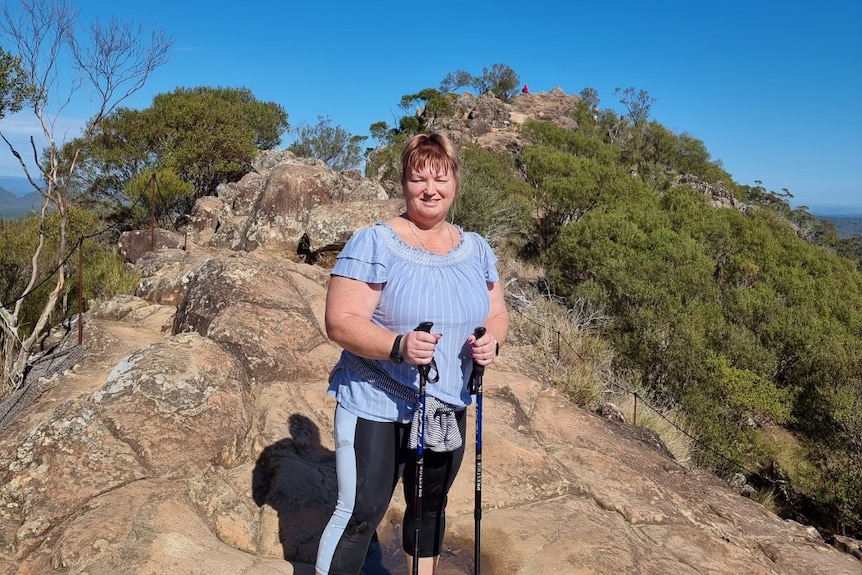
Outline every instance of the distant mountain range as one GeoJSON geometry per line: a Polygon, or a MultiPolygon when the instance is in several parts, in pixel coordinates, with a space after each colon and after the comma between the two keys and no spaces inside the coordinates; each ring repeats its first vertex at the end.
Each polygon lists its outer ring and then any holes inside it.
{"type": "Polygon", "coordinates": [[[827,220],[833,222],[840,237],[845,238],[849,238],[858,235],[862,235],[862,215],[857,216],[818,216],[822,220],[827,220]]]}
{"type": "Polygon", "coordinates": [[[26,178],[13,176],[0,176],[0,219],[14,219],[19,217],[32,210],[38,210],[41,205],[41,199],[39,193],[34,191],[33,187],[26,178]]]}
{"type": "Polygon", "coordinates": [[[25,176],[8,176],[0,175],[0,188],[16,197],[20,198],[35,192],[32,186],[25,176]]]}
{"type": "Polygon", "coordinates": [[[811,206],[807,208],[808,212],[822,218],[841,217],[845,217],[862,218],[862,206],[838,205],[840,206],[811,206]]]}

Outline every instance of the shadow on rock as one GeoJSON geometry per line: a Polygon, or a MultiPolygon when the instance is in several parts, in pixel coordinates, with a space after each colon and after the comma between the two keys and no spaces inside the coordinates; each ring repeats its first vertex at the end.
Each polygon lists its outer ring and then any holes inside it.
{"type": "Polygon", "coordinates": [[[259,506],[268,505],[278,513],[279,537],[285,560],[314,564],[319,538],[334,508],[337,494],[334,452],[322,446],[318,427],[306,415],[294,414],[289,417],[288,426],[290,436],[266,447],[259,456],[252,474],[252,492],[255,503],[259,506]]]}
{"type": "MultiPolygon", "coordinates": [[[[266,447],[259,456],[252,474],[252,492],[255,503],[259,506],[268,505],[278,513],[279,539],[282,546],[283,556],[287,561],[314,565],[319,539],[334,509],[337,497],[337,484],[335,466],[335,453],[321,445],[319,429],[315,423],[302,414],[292,414],[287,422],[290,436],[266,447]]],[[[363,570],[363,575],[391,575],[391,571],[384,566],[381,545],[375,532],[363,570]]]]}

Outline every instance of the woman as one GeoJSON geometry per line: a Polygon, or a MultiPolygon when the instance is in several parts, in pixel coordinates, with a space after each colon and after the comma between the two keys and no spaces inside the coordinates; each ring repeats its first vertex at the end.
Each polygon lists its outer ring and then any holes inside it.
{"type": "Polygon", "coordinates": [[[329,394],[338,400],[335,416],[336,466],[338,477],[338,503],[322,536],[317,557],[318,575],[358,575],[370,541],[388,507],[399,477],[403,480],[406,508],[403,523],[403,547],[412,566],[415,528],[413,511],[416,456],[415,429],[411,440],[411,424],[417,405],[418,367],[435,363],[440,381],[427,385],[426,439],[436,416],[450,426],[440,445],[425,444],[422,520],[419,529],[419,573],[429,575],[436,571],[445,525],[446,498],[464,457],[465,411],[471,399],[465,387],[474,361],[482,366],[493,362],[510,326],[496,268],[497,259],[486,241],[445,221],[458,192],[460,173],[458,158],[451,140],[440,134],[420,134],[409,141],[401,154],[401,185],[407,209],[399,216],[356,232],[341,252],[332,271],[326,299],[326,329],[330,339],[345,348],[330,377],[329,394]],[[415,330],[424,321],[434,322],[431,332],[415,330]],[[478,341],[472,332],[481,325],[488,330],[478,341]]]}

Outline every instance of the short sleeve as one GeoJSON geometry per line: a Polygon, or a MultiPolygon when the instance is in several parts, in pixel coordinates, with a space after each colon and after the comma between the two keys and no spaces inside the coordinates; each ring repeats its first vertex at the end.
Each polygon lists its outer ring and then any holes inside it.
{"type": "Polygon", "coordinates": [[[384,242],[380,238],[378,226],[376,225],[356,231],[341,251],[332,270],[330,275],[341,276],[369,283],[385,283],[388,279],[390,253],[384,242]]]}
{"type": "Polygon", "coordinates": [[[500,281],[497,265],[498,259],[487,241],[480,235],[475,233],[471,233],[478,247],[480,260],[481,260],[486,281],[490,283],[495,283],[500,281]]]}

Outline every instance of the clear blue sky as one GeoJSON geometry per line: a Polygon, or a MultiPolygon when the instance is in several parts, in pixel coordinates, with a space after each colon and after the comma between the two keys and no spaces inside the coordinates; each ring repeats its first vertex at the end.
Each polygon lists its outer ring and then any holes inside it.
{"type": "MultiPolygon", "coordinates": [[[[214,86],[248,87],[259,100],[279,102],[288,113],[292,127],[314,123],[321,114],[355,134],[367,135],[369,125],[379,120],[396,121],[401,95],[436,86],[447,73],[461,69],[476,75],[497,62],[511,66],[534,93],[559,87],[573,95],[590,86],[598,91],[602,106],[621,110],[614,92],[615,87],[645,89],[655,99],[650,116],[677,133],[685,131],[702,140],[714,159],[720,159],[737,182],[752,185],[758,179],[770,190],[790,189],[794,205],[807,205],[816,213],[833,207],[862,214],[862,0],[784,1],[765,0],[576,2],[539,0],[414,3],[383,0],[372,2],[203,2],[196,0],[152,0],[130,3],[79,0],[82,23],[113,16],[160,28],[175,39],[170,60],[127,105],[136,109],[150,106],[153,96],[179,87],[214,86]]],[[[84,98],[67,110],[64,125],[78,125],[91,113],[84,98]]],[[[6,150],[0,151],[0,175],[18,175],[6,150]]],[[[0,124],[8,133],[18,126],[18,116],[0,124]]]]}

